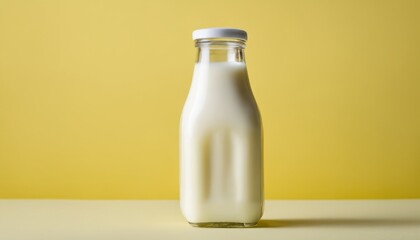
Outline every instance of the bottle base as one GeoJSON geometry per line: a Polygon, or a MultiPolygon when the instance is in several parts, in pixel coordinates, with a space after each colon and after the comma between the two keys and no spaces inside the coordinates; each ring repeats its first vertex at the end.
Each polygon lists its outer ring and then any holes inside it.
{"type": "Polygon", "coordinates": [[[195,227],[214,228],[249,228],[255,226],[257,223],[258,222],[250,223],[230,222],[205,222],[195,223],[189,222],[189,224],[195,227]]]}

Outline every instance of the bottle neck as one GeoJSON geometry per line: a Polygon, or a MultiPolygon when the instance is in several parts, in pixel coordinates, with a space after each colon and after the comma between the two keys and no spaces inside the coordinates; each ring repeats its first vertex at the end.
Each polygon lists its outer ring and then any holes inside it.
{"type": "Polygon", "coordinates": [[[196,63],[201,63],[224,62],[245,62],[244,50],[245,46],[245,41],[237,39],[232,39],[222,38],[220,39],[200,39],[195,41],[195,45],[197,48],[197,56],[196,63]]]}

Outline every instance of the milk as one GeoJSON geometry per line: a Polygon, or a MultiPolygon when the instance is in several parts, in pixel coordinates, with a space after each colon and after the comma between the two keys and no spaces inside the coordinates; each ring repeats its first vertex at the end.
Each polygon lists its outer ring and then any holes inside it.
{"type": "Polygon", "coordinates": [[[180,202],[182,212],[187,221],[195,225],[213,225],[217,226],[225,224],[249,226],[256,224],[263,214],[263,180],[262,157],[262,132],[260,114],[252,93],[247,74],[245,62],[226,61],[224,62],[210,62],[196,63],[191,87],[181,116],[180,137],[180,202]]]}

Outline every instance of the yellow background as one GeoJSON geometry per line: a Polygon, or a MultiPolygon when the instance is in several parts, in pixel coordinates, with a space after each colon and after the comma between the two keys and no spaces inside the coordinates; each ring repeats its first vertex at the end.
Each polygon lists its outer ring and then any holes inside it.
{"type": "Polygon", "coordinates": [[[130,1],[124,0],[102,1],[12,1],[0,0],[0,198],[163,199],[178,199],[178,128],[180,113],[190,85],[195,55],[191,32],[202,27],[226,26],[242,28],[248,31],[247,63],[252,87],[262,112],[265,134],[265,190],[267,199],[420,198],[420,1],[229,1],[223,0],[201,1],[130,1]]]}

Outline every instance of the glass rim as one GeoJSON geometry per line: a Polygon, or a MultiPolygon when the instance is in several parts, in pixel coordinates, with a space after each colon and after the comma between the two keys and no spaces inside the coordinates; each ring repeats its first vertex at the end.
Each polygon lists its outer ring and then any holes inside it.
{"type": "Polygon", "coordinates": [[[195,46],[198,47],[204,47],[219,46],[234,47],[238,47],[245,48],[246,46],[246,40],[237,38],[201,38],[203,39],[198,39],[194,40],[195,46]]]}

